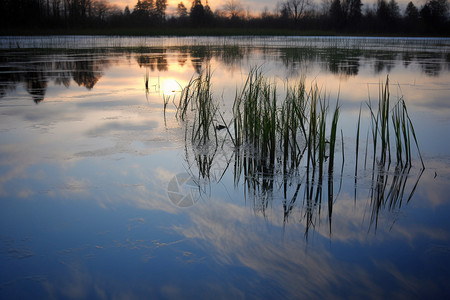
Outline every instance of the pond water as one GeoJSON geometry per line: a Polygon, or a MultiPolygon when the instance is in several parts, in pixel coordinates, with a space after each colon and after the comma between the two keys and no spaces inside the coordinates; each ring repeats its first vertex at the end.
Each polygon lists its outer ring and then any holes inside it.
{"type": "Polygon", "coordinates": [[[250,37],[213,38],[69,37],[1,37],[0,45],[0,299],[191,299],[195,298],[252,299],[398,299],[450,298],[450,159],[450,39],[250,37]],[[339,105],[334,172],[318,176],[303,163],[292,170],[261,168],[254,154],[242,155],[248,148],[235,146],[231,133],[234,99],[255,67],[259,70],[282,100],[288,85],[303,79],[307,92],[317,88],[323,99],[329,99],[330,119],[338,98],[339,105]],[[389,81],[391,105],[403,98],[418,142],[412,142],[412,167],[400,168],[395,162],[381,167],[372,151],[370,102],[374,110],[387,77],[389,81]],[[190,135],[196,123],[191,114],[184,120],[177,116],[177,106],[182,88],[209,68],[211,72],[211,92],[218,112],[213,116],[213,126],[228,125],[229,129],[215,130],[218,142],[194,143],[190,135]],[[359,136],[356,130],[361,115],[359,136]]]}

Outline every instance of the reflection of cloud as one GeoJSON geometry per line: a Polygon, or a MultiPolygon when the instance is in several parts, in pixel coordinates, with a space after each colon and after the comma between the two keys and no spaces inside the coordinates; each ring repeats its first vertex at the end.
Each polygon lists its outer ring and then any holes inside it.
{"type": "MultiPolygon", "coordinates": [[[[402,210],[408,210],[408,206],[424,206],[429,209],[432,199],[427,197],[421,197],[417,194],[407,203],[407,198],[403,200],[403,205],[398,208],[381,207],[378,212],[378,229],[374,229],[375,224],[371,224],[371,216],[373,209],[370,198],[358,198],[356,202],[353,197],[348,194],[342,194],[337,200],[333,206],[332,231],[331,238],[334,242],[339,241],[347,243],[358,241],[362,243],[366,242],[372,234],[378,233],[377,238],[379,242],[385,239],[395,237],[399,240],[405,240],[411,243],[415,240],[425,237],[432,240],[438,240],[443,241],[449,239],[449,234],[444,230],[434,227],[434,225],[421,222],[417,223],[406,215],[401,213],[402,210]],[[389,231],[389,235],[382,234],[389,231]],[[406,222],[398,222],[403,219],[406,222]]],[[[314,229],[324,237],[330,236],[328,226],[318,226],[314,229]]],[[[419,181],[419,190],[428,189],[425,182],[419,181]]],[[[411,181],[417,179],[412,177],[411,181]]]]}
{"type": "MultiPolygon", "coordinates": [[[[242,265],[255,271],[263,278],[274,281],[284,289],[282,297],[311,299],[316,298],[324,299],[337,297],[335,292],[343,286],[351,286],[351,295],[367,295],[368,290],[373,291],[373,298],[378,298],[377,289],[371,281],[370,276],[357,266],[350,266],[343,262],[333,261],[330,253],[324,249],[312,249],[307,253],[299,249],[305,246],[302,235],[296,235],[300,229],[298,225],[294,225],[287,229],[287,237],[282,241],[276,242],[267,230],[263,220],[254,216],[248,208],[226,203],[215,203],[214,206],[202,206],[192,217],[192,226],[185,228],[178,227],[174,229],[188,238],[198,240],[200,245],[207,245],[208,251],[219,264],[234,265],[242,265]]],[[[275,235],[282,234],[277,231],[275,235]]]]}
{"type": "MultiPolygon", "coordinates": [[[[190,213],[192,224],[187,227],[175,227],[174,230],[186,237],[212,256],[211,258],[221,266],[232,267],[244,267],[257,273],[260,278],[274,282],[283,289],[276,294],[285,298],[315,299],[360,298],[379,299],[388,295],[397,297],[402,293],[402,297],[410,297],[434,288],[421,280],[421,273],[406,273],[394,260],[390,266],[376,261],[390,258],[367,249],[353,256],[349,253],[342,260],[341,248],[351,244],[349,251],[353,251],[355,243],[364,247],[377,247],[387,241],[408,242],[414,247],[418,239],[449,240],[446,232],[428,227],[422,223],[417,225],[401,222],[389,230],[379,232],[376,238],[368,236],[367,227],[363,225],[364,217],[365,202],[369,200],[360,201],[356,206],[351,196],[338,200],[333,210],[333,228],[332,239],[334,247],[330,249],[324,248],[321,243],[322,238],[314,239],[317,243],[306,245],[303,234],[305,228],[300,224],[288,223],[282,233],[281,224],[268,223],[267,219],[253,214],[250,208],[222,202],[213,199],[206,205],[200,206],[190,213]],[[374,260],[371,264],[363,255],[373,255],[374,260]],[[394,278],[389,283],[385,281],[386,275],[394,278]],[[360,262],[360,258],[372,265],[370,267],[360,262]]],[[[327,226],[320,228],[325,239],[328,235],[327,226]]],[[[227,284],[225,278],[223,284],[227,284]]]]}
{"type": "Polygon", "coordinates": [[[21,198],[28,198],[36,193],[28,188],[25,188],[23,189],[18,192],[18,196],[21,198]]]}
{"type": "Polygon", "coordinates": [[[23,145],[19,144],[9,144],[7,145],[0,145],[0,166],[3,170],[0,175],[0,196],[6,196],[7,192],[5,189],[5,185],[12,180],[19,177],[27,177],[24,175],[25,171],[30,163],[30,157],[25,156],[28,149],[23,145]]]}
{"type": "Polygon", "coordinates": [[[379,262],[377,260],[374,264],[385,272],[395,280],[399,285],[397,289],[392,292],[392,299],[422,299],[427,298],[431,295],[435,294],[444,287],[448,286],[448,282],[443,278],[418,278],[411,274],[406,272],[401,272],[394,264],[386,262],[379,262]]]}
{"type": "MultiPolygon", "coordinates": [[[[178,208],[172,205],[167,196],[167,185],[170,180],[175,174],[159,167],[154,169],[149,173],[145,173],[143,168],[139,167],[136,171],[137,180],[142,183],[142,185],[129,187],[125,189],[121,187],[117,192],[115,199],[121,202],[125,201],[131,206],[147,210],[155,210],[175,214],[181,212],[178,208]],[[130,189],[134,189],[131,192],[130,189]]],[[[101,198],[98,201],[102,207],[108,207],[110,199],[108,200],[101,198]]]]}
{"type": "Polygon", "coordinates": [[[450,234],[446,230],[438,228],[428,228],[423,224],[408,224],[407,226],[396,224],[392,233],[400,238],[405,239],[412,243],[415,240],[424,236],[432,240],[445,241],[450,238],[450,234]]]}
{"type": "Polygon", "coordinates": [[[444,156],[426,160],[426,169],[423,177],[420,182],[421,188],[418,192],[423,201],[416,205],[427,208],[437,209],[441,206],[450,204],[450,201],[447,195],[450,195],[450,187],[448,183],[450,182],[450,157],[444,156]]]}
{"type": "Polygon", "coordinates": [[[105,122],[105,124],[100,125],[94,128],[89,130],[88,135],[93,136],[103,135],[108,133],[115,132],[139,132],[140,135],[144,131],[152,130],[157,127],[158,123],[155,121],[147,121],[149,122],[138,124],[139,123],[123,122],[105,122]]]}
{"type": "Polygon", "coordinates": [[[129,300],[140,299],[134,291],[133,287],[128,284],[111,282],[107,278],[103,277],[99,278],[90,273],[82,263],[76,261],[66,264],[67,270],[68,271],[56,277],[53,281],[46,280],[42,283],[45,290],[46,290],[48,299],[131,299],[129,300]]]}
{"type": "Polygon", "coordinates": [[[91,182],[89,178],[83,178],[79,179],[71,177],[66,178],[63,183],[56,186],[56,189],[64,191],[68,191],[72,193],[86,193],[89,189],[96,188],[91,182]]]}

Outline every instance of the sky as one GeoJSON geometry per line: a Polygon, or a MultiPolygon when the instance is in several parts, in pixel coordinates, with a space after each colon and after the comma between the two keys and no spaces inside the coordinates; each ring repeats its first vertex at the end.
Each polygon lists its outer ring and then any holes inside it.
{"type": "MultiPolygon", "coordinates": [[[[260,12],[264,10],[264,7],[267,7],[269,11],[274,11],[277,1],[271,0],[240,0],[241,4],[243,4],[244,8],[250,7],[250,11],[260,12]]],[[[109,0],[109,3],[118,5],[120,8],[124,8],[127,4],[131,11],[137,2],[137,0],[109,0]]],[[[172,10],[176,7],[178,3],[183,2],[186,7],[190,10],[192,0],[168,0],[168,10],[172,10]]],[[[224,0],[208,0],[208,3],[212,10],[214,11],[222,6],[226,1],[224,0]]],[[[202,0],[202,4],[205,6],[206,0],[202,0]]]]}
{"type": "MultiPolygon", "coordinates": [[[[260,14],[266,7],[269,12],[273,12],[276,7],[276,3],[281,0],[240,0],[240,2],[247,11],[247,9],[251,12],[260,14]]],[[[168,3],[167,12],[170,13],[174,11],[178,3],[183,2],[188,10],[190,9],[192,0],[168,0],[167,3],[168,3]]],[[[109,0],[109,3],[116,4],[119,8],[123,9],[128,5],[131,11],[138,1],[136,0],[109,0]]],[[[213,11],[220,8],[227,0],[208,0],[209,5],[213,11]]],[[[402,12],[410,0],[396,0],[399,5],[402,12]]],[[[364,4],[363,9],[364,11],[364,6],[368,5],[371,7],[377,0],[362,0],[363,4],[364,4]]],[[[412,0],[413,3],[418,7],[422,6],[425,0],[412,0]]],[[[313,0],[320,8],[323,0],[313,0]]],[[[202,4],[206,4],[206,0],[202,0],[202,4]]]]}

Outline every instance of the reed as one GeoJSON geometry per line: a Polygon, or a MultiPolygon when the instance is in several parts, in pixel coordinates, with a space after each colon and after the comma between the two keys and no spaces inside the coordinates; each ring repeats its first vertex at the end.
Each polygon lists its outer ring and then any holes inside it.
{"type": "MultiPolygon", "coordinates": [[[[412,121],[409,116],[406,105],[402,97],[400,104],[402,105],[402,110],[404,117],[403,116],[404,121],[402,127],[406,127],[409,129],[407,130],[403,130],[404,134],[407,133],[406,137],[410,140],[410,136],[409,134],[411,133],[418,152],[419,157],[421,161],[423,171],[425,167],[421,153],[417,139],[412,121]]],[[[409,160],[411,163],[411,155],[410,146],[409,149],[409,160]]]]}
{"type": "Polygon", "coordinates": [[[236,147],[243,147],[248,150],[238,152],[242,154],[251,154],[258,157],[260,162],[270,168],[278,170],[285,176],[299,167],[302,163],[306,164],[307,170],[318,171],[321,179],[324,170],[326,161],[330,157],[327,171],[332,172],[334,167],[334,155],[337,136],[337,131],[339,115],[339,105],[337,101],[333,114],[330,133],[328,132],[327,117],[329,109],[329,101],[322,95],[317,85],[312,86],[307,93],[303,77],[294,85],[286,84],[285,98],[281,100],[277,92],[276,85],[265,78],[257,67],[250,71],[241,91],[237,92],[233,106],[233,116],[234,134],[231,139],[236,147]],[[302,159],[306,152],[306,162],[302,159]],[[332,147],[327,147],[328,143],[332,147]]]}
{"type": "MultiPolygon", "coordinates": [[[[328,170],[330,174],[333,173],[334,163],[334,155],[336,142],[336,138],[337,128],[339,116],[339,103],[337,100],[331,124],[331,130],[329,140],[330,143],[329,148],[329,170],[328,170]]],[[[342,146],[343,144],[343,138],[342,140],[342,146]]]]}
{"type": "Polygon", "coordinates": [[[233,105],[234,141],[237,146],[244,145],[249,146],[260,154],[261,162],[273,166],[275,163],[276,151],[277,125],[278,121],[277,104],[277,95],[275,85],[267,81],[261,73],[259,69],[256,68],[251,70],[241,91],[236,94],[235,100],[233,105]]]}
{"type": "Polygon", "coordinates": [[[375,171],[374,169],[375,179],[373,183],[370,197],[371,205],[370,227],[373,226],[375,231],[377,231],[379,214],[384,210],[393,211],[399,211],[404,201],[409,202],[413,196],[424,170],[423,167],[417,175],[415,182],[408,184],[408,180],[413,176],[410,174],[411,168],[404,166],[403,167],[397,166],[394,172],[389,173],[383,166],[379,165],[375,171]]]}
{"type": "MultiPolygon", "coordinates": [[[[254,198],[255,208],[264,214],[269,200],[277,191],[277,187],[283,190],[284,219],[286,222],[303,188],[304,202],[307,209],[305,215],[307,220],[305,236],[307,236],[309,228],[315,224],[314,212],[318,210],[320,215],[323,190],[322,184],[324,171],[328,168],[329,180],[333,181],[333,176],[340,107],[338,100],[333,111],[330,125],[327,117],[330,110],[329,102],[318,87],[314,85],[307,91],[305,87],[304,77],[294,84],[285,83],[284,99],[279,96],[276,86],[262,75],[259,69],[253,69],[249,74],[241,90],[237,92],[233,106],[233,112],[234,134],[232,139],[235,145],[234,174],[235,185],[239,184],[240,178],[244,179],[245,195],[249,194],[254,198]]],[[[328,182],[328,199],[329,205],[333,205],[333,182],[328,182]]],[[[328,212],[331,220],[332,208],[328,207],[328,212]]],[[[341,130],[341,139],[343,135],[341,130]]]]}
{"type": "MultiPolygon", "coordinates": [[[[406,104],[403,98],[399,98],[391,108],[390,103],[389,78],[387,76],[385,84],[380,83],[379,92],[378,110],[375,112],[369,99],[368,105],[371,115],[371,128],[373,147],[373,169],[375,169],[375,163],[384,166],[389,166],[391,162],[391,143],[394,143],[395,148],[396,164],[399,166],[412,166],[412,141],[413,139],[423,168],[425,168],[415,133],[413,124],[408,114],[406,104]],[[392,123],[392,128],[390,125],[390,120],[392,123]],[[377,152],[380,156],[378,160],[377,152]],[[381,147],[378,149],[378,144],[381,147]]],[[[360,120],[358,119],[357,131],[356,156],[358,160],[359,131],[360,120]]],[[[354,173],[357,174],[357,166],[354,173]]]]}
{"type": "MultiPolygon", "coordinates": [[[[370,126],[367,133],[365,156],[365,167],[368,155],[368,141],[371,139],[373,147],[373,162],[371,188],[370,196],[372,209],[372,213],[370,223],[376,230],[378,225],[378,216],[381,211],[385,209],[390,211],[399,209],[404,199],[410,200],[416,188],[420,178],[425,168],[415,133],[413,123],[409,116],[406,103],[402,97],[398,98],[393,104],[390,98],[389,83],[389,77],[387,77],[385,83],[380,83],[379,90],[378,104],[376,108],[373,107],[369,97],[367,105],[371,114],[370,126]],[[408,193],[407,183],[412,165],[413,159],[412,155],[414,146],[416,147],[418,155],[422,164],[422,168],[415,183],[408,193]],[[395,158],[395,169],[391,169],[391,152],[395,158]]],[[[355,201],[356,197],[358,167],[359,143],[361,116],[361,107],[357,122],[356,143],[355,188],[355,201]]]]}
{"type": "Polygon", "coordinates": [[[306,127],[305,125],[307,118],[305,114],[307,101],[307,95],[305,91],[305,87],[304,78],[301,78],[296,85],[291,86],[287,85],[286,96],[285,100],[282,105],[281,109],[279,127],[282,136],[279,140],[279,145],[282,150],[283,148],[283,168],[285,172],[290,168],[294,168],[298,167],[300,163],[306,148],[304,141],[306,141],[306,127]]]}
{"type": "Polygon", "coordinates": [[[195,89],[194,87],[200,79],[200,77],[195,78],[191,77],[190,81],[188,83],[182,90],[180,96],[178,105],[176,107],[176,117],[184,121],[187,113],[189,105],[194,96],[195,89]]]}
{"type": "MultiPolygon", "coordinates": [[[[362,105],[360,105],[360,109],[359,111],[357,124],[356,139],[356,145],[355,153],[356,157],[355,162],[355,180],[356,180],[358,169],[358,164],[359,150],[360,132],[361,114],[362,105]]],[[[356,182],[355,183],[356,185],[356,182]]]]}
{"type": "Polygon", "coordinates": [[[146,73],[144,77],[144,83],[146,92],[148,93],[149,85],[149,78],[150,78],[148,69],[147,68],[146,73]]]}
{"type": "Polygon", "coordinates": [[[184,121],[188,112],[188,108],[190,107],[190,111],[194,113],[191,138],[192,142],[200,143],[205,143],[209,141],[213,132],[217,143],[217,136],[213,121],[214,122],[217,110],[217,106],[213,98],[211,78],[211,70],[209,67],[197,77],[190,80],[186,87],[182,90],[177,108],[176,116],[184,121]]]}
{"type": "Polygon", "coordinates": [[[381,142],[381,159],[380,163],[384,165],[386,161],[391,162],[390,150],[389,127],[389,113],[390,109],[389,105],[390,101],[389,80],[389,77],[387,76],[385,85],[380,84],[379,103],[378,113],[379,117],[379,121],[380,126],[379,131],[381,142]]]}
{"type": "Polygon", "coordinates": [[[318,147],[317,145],[318,153],[318,159],[319,177],[319,181],[322,181],[323,172],[324,164],[327,158],[326,148],[326,144],[330,142],[326,140],[326,118],[329,104],[326,100],[324,101],[319,103],[320,105],[319,127],[318,130],[318,147]]]}

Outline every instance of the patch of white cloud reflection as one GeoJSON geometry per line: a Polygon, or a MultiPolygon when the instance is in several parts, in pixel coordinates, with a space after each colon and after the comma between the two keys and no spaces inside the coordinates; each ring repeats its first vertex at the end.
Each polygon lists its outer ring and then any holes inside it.
{"type": "Polygon", "coordinates": [[[426,159],[426,169],[423,177],[420,182],[420,187],[423,187],[417,191],[425,201],[415,204],[418,207],[422,209],[426,208],[430,209],[437,210],[444,205],[450,205],[450,198],[442,195],[450,195],[450,186],[447,184],[450,180],[450,156],[437,156],[432,159],[426,159]]]}
{"type": "Polygon", "coordinates": [[[352,291],[355,295],[364,294],[369,290],[377,290],[368,273],[357,266],[333,260],[331,253],[318,244],[308,252],[301,251],[306,246],[302,234],[298,234],[303,228],[299,225],[287,225],[284,238],[276,237],[282,231],[269,232],[263,217],[258,217],[248,208],[229,203],[215,202],[215,205],[200,206],[198,212],[191,214],[192,225],[186,228],[176,227],[175,230],[187,238],[197,241],[199,245],[207,245],[208,251],[219,264],[234,265],[242,265],[257,272],[259,276],[275,281],[282,286],[287,293],[288,298],[294,297],[307,298],[329,298],[333,296],[333,285],[343,286],[351,283],[352,291]]]}

